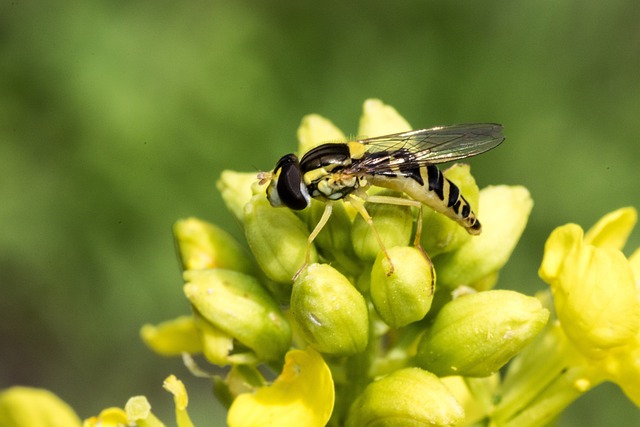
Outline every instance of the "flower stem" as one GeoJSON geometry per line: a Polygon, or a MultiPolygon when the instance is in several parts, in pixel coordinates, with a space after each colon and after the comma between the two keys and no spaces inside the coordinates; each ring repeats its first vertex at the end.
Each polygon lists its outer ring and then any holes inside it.
{"type": "Polygon", "coordinates": [[[502,386],[503,392],[491,416],[492,426],[499,427],[524,427],[545,425],[553,420],[571,403],[591,388],[604,380],[597,376],[567,339],[558,322],[555,322],[535,341],[518,356],[511,365],[502,386]]]}

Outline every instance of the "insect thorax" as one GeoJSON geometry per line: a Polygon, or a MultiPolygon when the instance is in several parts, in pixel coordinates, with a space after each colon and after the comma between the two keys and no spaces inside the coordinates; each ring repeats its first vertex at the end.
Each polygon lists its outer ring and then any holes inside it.
{"type": "Polygon", "coordinates": [[[345,171],[352,163],[351,154],[349,148],[346,144],[324,144],[311,150],[302,157],[300,164],[304,183],[312,197],[330,200],[338,200],[345,197],[357,189],[367,185],[366,178],[345,171]]]}
{"type": "MultiPolygon", "coordinates": [[[[331,172],[310,181],[307,186],[309,193],[312,197],[330,200],[338,200],[345,197],[359,188],[366,187],[367,182],[365,177],[345,174],[339,172],[331,172]]],[[[307,176],[305,173],[305,182],[307,182],[307,176]]]]}

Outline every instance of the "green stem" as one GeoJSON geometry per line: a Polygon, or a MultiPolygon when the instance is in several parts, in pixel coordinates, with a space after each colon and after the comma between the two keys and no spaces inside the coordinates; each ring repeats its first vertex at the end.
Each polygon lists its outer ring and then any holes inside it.
{"type": "Polygon", "coordinates": [[[571,403],[585,392],[602,381],[588,365],[584,359],[567,340],[558,322],[545,329],[542,335],[513,360],[502,386],[502,395],[491,416],[492,426],[501,427],[533,427],[543,425],[553,420],[571,403]]]}
{"type": "Polygon", "coordinates": [[[370,374],[372,362],[378,354],[380,341],[377,336],[373,333],[374,327],[371,313],[370,312],[369,323],[369,340],[365,351],[345,358],[336,363],[337,367],[332,367],[332,371],[340,371],[334,376],[334,380],[341,378],[341,382],[335,381],[336,392],[335,406],[328,426],[343,426],[346,420],[350,407],[355,400],[372,380],[370,374]]]}

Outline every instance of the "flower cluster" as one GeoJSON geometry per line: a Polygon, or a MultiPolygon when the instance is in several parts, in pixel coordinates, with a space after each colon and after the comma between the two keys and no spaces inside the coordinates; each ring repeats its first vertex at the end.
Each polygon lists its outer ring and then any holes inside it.
{"type": "MultiPolygon", "coordinates": [[[[453,425],[536,426],[551,421],[576,398],[602,381],[616,381],[633,402],[640,406],[640,249],[628,259],[620,252],[636,220],[636,210],[626,208],[607,215],[586,234],[575,224],[559,227],[548,238],[539,276],[550,285],[550,291],[533,298],[514,291],[492,289],[524,229],[533,203],[525,187],[495,186],[479,189],[467,165],[455,164],[443,173],[460,188],[483,222],[483,234],[473,237],[444,215],[426,209],[420,225],[414,207],[366,203],[378,236],[348,203],[335,203],[329,221],[309,247],[308,236],[323,213],[323,204],[315,200],[309,208],[298,212],[271,207],[255,174],[224,171],[218,185],[225,203],[244,228],[246,246],[215,225],[193,218],[178,221],[173,227],[184,275],[184,293],[193,308],[192,313],[157,325],[145,325],[140,332],[145,343],[160,355],[181,356],[194,373],[211,378],[216,396],[228,409],[227,424],[232,427],[257,426],[349,426],[376,425],[449,426],[453,425]],[[199,355],[214,366],[226,367],[225,374],[209,375],[196,365],[192,355],[199,355]],[[417,227],[423,227],[419,247],[413,246],[417,227]],[[381,254],[379,239],[384,243],[388,256],[381,254]],[[310,263],[297,274],[308,255],[310,263]]],[[[14,388],[0,394],[0,425],[18,426],[25,416],[65,420],[59,425],[80,426],[79,418],[62,401],[41,390],[14,388]]],[[[162,426],[143,395],[131,398],[123,408],[110,408],[84,422],[84,426],[162,426]]],[[[376,100],[367,100],[357,134],[373,136],[406,131],[411,127],[394,109],[376,100]]],[[[326,141],[345,141],[345,137],[329,120],[313,115],[305,117],[298,131],[300,154],[326,141]]],[[[174,395],[178,427],[190,427],[185,387],[171,375],[163,386],[174,395]]],[[[370,189],[377,194],[399,197],[403,194],[370,189]]]]}
{"type": "MultiPolygon", "coordinates": [[[[417,213],[413,207],[372,203],[365,206],[387,251],[387,259],[371,226],[347,203],[334,203],[332,215],[309,249],[308,236],[323,213],[324,204],[314,200],[310,208],[299,212],[271,207],[254,174],[225,171],[217,185],[228,207],[242,225],[250,254],[228,234],[214,225],[192,218],[177,222],[174,230],[184,270],[184,291],[193,308],[193,315],[155,326],[146,325],[141,333],[147,344],[161,354],[202,353],[211,364],[231,367],[227,376],[215,379],[217,396],[229,406],[229,426],[304,425],[352,425],[409,420],[417,425],[456,425],[469,418],[469,409],[453,391],[452,380],[492,376],[542,330],[550,314],[538,299],[507,290],[491,290],[500,269],[506,263],[525,226],[533,202],[523,187],[495,186],[479,190],[467,165],[455,164],[443,173],[457,185],[482,218],[484,233],[476,238],[443,215],[424,209],[421,246],[428,255],[414,246],[417,213]],[[260,365],[283,371],[271,384],[260,365]],[[311,263],[292,279],[304,262],[308,250],[311,263]]],[[[395,110],[375,100],[366,101],[358,135],[380,135],[410,130],[410,126],[395,110]]],[[[326,119],[312,114],[304,119],[298,133],[301,153],[328,141],[345,141],[345,136],[326,119]]],[[[403,196],[385,191],[375,195],[403,196]]],[[[481,414],[488,416],[489,406],[481,414]]]]}

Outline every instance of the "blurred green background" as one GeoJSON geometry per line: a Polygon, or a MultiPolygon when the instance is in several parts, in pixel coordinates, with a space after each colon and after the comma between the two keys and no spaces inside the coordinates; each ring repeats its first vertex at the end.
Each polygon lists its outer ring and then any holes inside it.
{"type": "MultiPolygon", "coordinates": [[[[634,0],[510,2],[505,1],[297,2],[283,0],[194,2],[136,1],[35,2],[6,0],[0,4],[0,320],[0,388],[19,383],[52,389],[86,418],[107,406],[124,404],[129,395],[147,394],[156,412],[172,423],[172,398],[160,388],[166,375],[174,373],[187,382],[194,419],[202,425],[223,425],[224,416],[211,397],[206,381],[192,378],[178,359],[162,359],[144,348],[137,334],[142,323],[160,321],[188,312],[169,228],[177,218],[195,215],[222,225],[240,237],[240,229],[224,207],[214,185],[223,168],[249,171],[270,169],[281,155],[296,148],[295,132],[303,115],[316,112],[331,119],[348,134],[355,134],[363,100],[374,96],[397,108],[415,128],[471,121],[495,121],[504,124],[507,141],[500,148],[470,161],[479,184],[522,184],[529,188],[536,203],[527,230],[501,278],[500,286],[533,292],[545,286],[536,276],[545,238],[555,226],[571,221],[587,227],[608,211],[627,205],[640,206],[638,163],[640,159],[640,3],[634,0]]],[[[603,385],[580,400],[560,419],[560,426],[601,426],[640,425],[640,413],[614,385],[603,385]]],[[[640,244],[640,232],[634,231],[626,254],[640,244]]]]}

